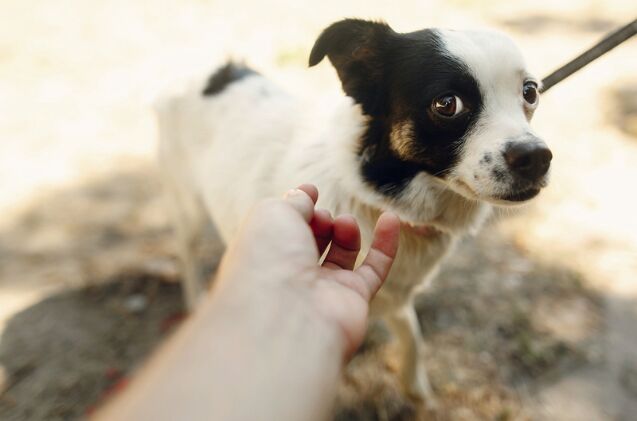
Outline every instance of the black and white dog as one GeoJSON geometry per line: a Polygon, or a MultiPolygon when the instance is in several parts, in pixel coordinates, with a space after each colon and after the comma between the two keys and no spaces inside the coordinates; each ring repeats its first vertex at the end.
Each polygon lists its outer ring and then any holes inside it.
{"type": "Polygon", "coordinates": [[[528,73],[518,49],[509,38],[497,33],[427,29],[409,33],[396,33],[385,23],[348,19],[327,27],[314,44],[308,64],[314,66],[327,56],[338,73],[345,95],[326,101],[304,101],[284,93],[267,78],[243,66],[230,63],[185,92],[164,98],[158,106],[162,171],[170,191],[183,251],[186,296],[192,306],[205,286],[194,261],[192,247],[209,217],[225,241],[231,240],[248,209],[263,197],[277,195],[306,181],[316,184],[321,192],[319,205],[335,214],[352,213],[360,223],[365,250],[378,215],[384,210],[394,211],[404,221],[399,253],[389,278],[373,302],[372,313],[385,319],[401,343],[401,379],[406,392],[417,398],[427,398],[430,392],[422,357],[422,336],[412,302],[416,293],[431,279],[443,257],[464,233],[477,231],[494,206],[508,206],[531,200],[546,185],[552,153],[528,125],[538,104],[538,80],[528,73]]]}

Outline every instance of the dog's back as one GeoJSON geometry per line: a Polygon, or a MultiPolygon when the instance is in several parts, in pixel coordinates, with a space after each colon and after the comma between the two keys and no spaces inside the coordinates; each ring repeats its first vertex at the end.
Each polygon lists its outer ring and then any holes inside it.
{"type": "Polygon", "coordinates": [[[173,199],[180,202],[187,201],[183,196],[194,195],[212,218],[218,222],[217,227],[224,240],[228,240],[236,230],[239,220],[259,198],[280,193],[270,179],[277,170],[276,164],[286,152],[287,146],[294,134],[293,117],[295,99],[286,95],[268,80],[249,68],[230,63],[218,70],[205,81],[196,81],[180,92],[166,96],[157,105],[160,136],[160,159],[164,174],[176,195],[173,199]]]}

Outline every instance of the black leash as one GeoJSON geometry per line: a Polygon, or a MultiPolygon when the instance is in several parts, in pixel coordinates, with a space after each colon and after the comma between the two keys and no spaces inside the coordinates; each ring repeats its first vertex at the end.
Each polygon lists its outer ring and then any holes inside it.
{"type": "Polygon", "coordinates": [[[574,73],[627,40],[637,34],[637,18],[626,25],[612,32],[606,36],[595,45],[578,56],[563,66],[553,72],[542,80],[542,85],[541,92],[545,92],[555,85],[568,77],[574,73]]]}

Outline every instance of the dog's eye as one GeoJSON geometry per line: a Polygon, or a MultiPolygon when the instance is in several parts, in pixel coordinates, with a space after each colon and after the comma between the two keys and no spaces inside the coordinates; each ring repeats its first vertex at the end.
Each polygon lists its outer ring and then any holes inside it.
{"type": "Polygon", "coordinates": [[[533,105],[538,101],[538,86],[535,82],[531,81],[524,82],[522,94],[525,100],[528,104],[533,105]]]}
{"type": "Polygon", "coordinates": [[[461,113],[464,109],[464,105],[462,101],[458,96],[449,94],[440,97],[434,100],[432,104],[432,108],[435,113],[440,115],[444,117],[452,117],[456,116],[461,113]]]}

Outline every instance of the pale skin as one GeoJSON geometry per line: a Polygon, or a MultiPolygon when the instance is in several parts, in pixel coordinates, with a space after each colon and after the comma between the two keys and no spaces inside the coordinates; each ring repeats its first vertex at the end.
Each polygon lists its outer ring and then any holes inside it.
{"type": "Polygon", "coordinates": [[[355,219],[347,214],[332,218],[328,211],[315,209],[318,192],[313,185],[303,185],[288,192],[283,199],[269,199],[256,206],[245,221],[234,243],[230,244],[222,262],[213,290],[203,300],[195,312],[139,373],[129,388],[95,416],[99,420],[275,420],[279,421],[322,420],[329,417],[342,367],[361,343],[366,329],[369,303],[386,278],[397,251],[400,222],[397,216],[388,212],[380,216],[375,229],[372,246],[362,264],[354,270],[354,265],[360,250],[360,233],[355,219]],[[322,265],[318,260],[331,243],[322,265]]]}

